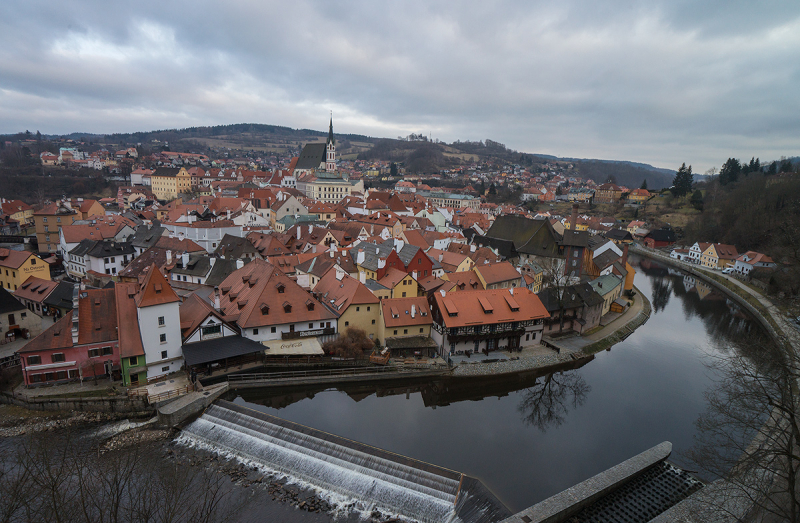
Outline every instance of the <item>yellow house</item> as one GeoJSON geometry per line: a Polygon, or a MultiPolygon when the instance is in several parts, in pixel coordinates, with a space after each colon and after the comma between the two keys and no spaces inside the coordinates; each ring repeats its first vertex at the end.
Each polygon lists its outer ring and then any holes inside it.
{"type": "Polygon", "coordinates": [[[169,168],[159,167],[151,175],[151,189],[154,196],[160,200],[172,200],[176,198],[181,194],[187,194],[191,192],[191,176],[185,168],[169,168]]]}
{"type": "Polygon", "coordinates": [[[42,279],[47,280],[51,280],[49,265],[33,253],[26,251],[17,251],[4,248],[0,248],[0,286],[11,292],[15,291],[26,280],[31,276],[35,276],[42,279]]]}
{"type": "Polygon", "coordinates": [[[640,204],[645,202],[649,199],[651,195],[648,190],[639,188],[640,189],[635,189],[631,191],[628,195],[628,199],[630,202],[640,204]]]}
{"type": "Polygon", "coordinates": [[[77,210],[73,208],[68,201],[52,203],[39,210],[34,212],[34,219],[38,244],[38,249],[40,253],[54,253],[58,251],[59,243],[59,230],[62,225],[71,225],[73,221],[81,219],[81,217],[77,210]]]}
{"type": "Polygon", "coordinates": [[[377,282],[390,291],[390,298],[398,298],[415,297],[419,296],[419,286],[412,276],[404,272],[394,268],[389,268],[383,277],[377,282]]]}
{"type": "Polygon", "coordinates": [[[379,337],[380,327],[380,299],[376,296],[363,284],[343,271],[333,267],[324,274],[314,288],[315,295],[328,306],[340,314],[338,321],[339,332],[343,332],[348,328],[356,328],[364,330],[371,340],[379,337]]]}
{"type": "Polygon", "coordinates": [[[2,212],[18,222],[22,228],[23,227],[33,222],[33,208],[20,200],[0,200],[2,208],[2,212]]]}
{"type": "Polygon", "coordinates": [[[392,338],[418,336],[430,336],[432,323],[432,318],[426,297],[414,297],[412,298],[399,298],[383,300],[380,304],[380,311],[381,315],[379,339],[384,346],[387,338],[392,338]]]}
{"type": "Polygon", "coordinates": [[[711,243],[701,255],[700,260],[701,266],[713,269],[723,269],[729,267],[733,267],[736,259],[739,255],[735,247],[731,245],[721,244],[715,244],[711,243]]]}

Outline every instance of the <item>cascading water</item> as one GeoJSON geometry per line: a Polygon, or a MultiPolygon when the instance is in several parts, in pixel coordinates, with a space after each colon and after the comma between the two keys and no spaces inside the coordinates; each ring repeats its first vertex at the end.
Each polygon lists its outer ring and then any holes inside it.
{"type": "MultiPolygon", "coordinates": [[[[460,497],[467,494],[459,490],[466,477],[459,473],[408,458],[255,411],[224,401],[220,401],[207,409],[203,415],[185,428],[181,437],[184,443],[200,442],[213,448],[260,463],[273,470],[296,478],[322,489],[326,489],[376,508],[426,522],[444,522],[461,520],[457,514],[464,505],[478,506],[460,497]]],[[[508,511],[492,496],[488,503],[483,496],[480,514],[498,516],[508,511]]],[[[490,516],[476,519],[496,520],[490,516]]],[[[473,510],[471,520],[477,515],[473,510]]]]}

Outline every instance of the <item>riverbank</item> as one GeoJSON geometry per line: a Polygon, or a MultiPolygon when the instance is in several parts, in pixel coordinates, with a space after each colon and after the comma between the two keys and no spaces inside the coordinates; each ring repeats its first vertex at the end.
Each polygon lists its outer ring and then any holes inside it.
{"type": "Polygon", "coordinates": [[[574,336],[557,339],[546,339],[547,344],[555,348],[550,348],[546,346],[524,349],[520,352],[510,353],[503,353],[503,360],[484,363],[479,361],[472,363],[462,363],[454,367],[452,377],[482,377],[538,370],[556,369],[568,363],[587,358],[592,358],[595,353],[605,350],[625,339],[648,320],[652,309],[649,301],[644,294],[634,288],[636,291],[629,309],[605,326],[586,336],[574,336]]]}

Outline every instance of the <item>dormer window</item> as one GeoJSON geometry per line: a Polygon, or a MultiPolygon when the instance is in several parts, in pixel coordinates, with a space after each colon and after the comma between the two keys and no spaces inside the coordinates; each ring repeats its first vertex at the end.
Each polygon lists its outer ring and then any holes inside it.
{"type": "Polygon", "coordinates": [[[306,303],[307,309],[309,311],[313,311],[315,306],[314,302],[310,300],[309,299],[306,303]]]}
{"type": "Polygon", "coordinates": [[[292,307],[290,303],[286,302],[283,303],[284,312],[287,313],[291,313],[292,309],[292,307]]]}
{"type": "Polygon", "coordinates": [[[276,286],[278,293],[284,293],[285,289],[285,286],[281,283],[280,283],[276,286]]]}
{"type": "Polygon", "coordinates": [[[265,304],[263,304],[260,309],[263,316],[264,315],[268,315],[269,313],[269,306],[265,304]]]}

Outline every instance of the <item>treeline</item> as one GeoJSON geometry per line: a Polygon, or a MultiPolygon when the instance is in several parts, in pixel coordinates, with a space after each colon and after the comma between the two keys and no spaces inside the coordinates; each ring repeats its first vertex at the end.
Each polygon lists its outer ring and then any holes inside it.
{"type": "Polygon", "coordinates": [[[612,162],[597,160],[575,160],[574,164],[578,170],[579,176],[585,179],[590,179],[598,183],[604,183],[610,178],[615,179],[617,184],[633,188],[639,188],[645,179],[650,190],[657,190],[670,186],[674,175],[627,162],[612,162]]]}
{"type": "Polygon", "coordinates": [[[728,180],[724,185],[719,178],[696,186],[704,190],[703,211],[684,230],[687,243],[692,245],[695,241],[724,243],[734,245],[740,253],[750,250],[761,252],[770,256],[782,265],[782,270],[773,284],[784,288],[794,294],[800,293],[800,176],[791,174],[787,176],[765,176],[759,172],[739,176],[734,181],[728,180]]]}

